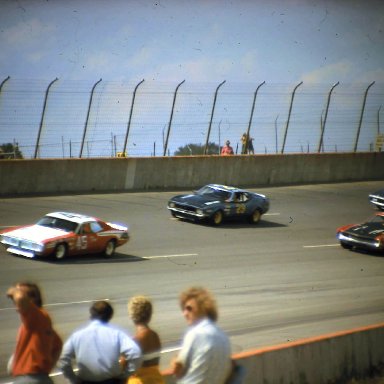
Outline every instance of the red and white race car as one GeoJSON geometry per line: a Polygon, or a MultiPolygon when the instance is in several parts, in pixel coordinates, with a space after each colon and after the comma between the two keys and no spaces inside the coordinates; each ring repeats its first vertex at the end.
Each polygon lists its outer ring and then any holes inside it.
{"type": "Polygon", "coordinates": [[[128,227],[121,225],[112,223],[108,223],[96,218],[76,213],[62,212],[54,212],[48,214],[43,217],[34,225],[18,227],[5,230],[0,235],[0,241],[6,248],[9,253],[15,254],[30,258],[39,257],[53,257],[57,259],[62,259],[68,256],[87,254],[102,253],[106,258],[111,257],[114,253],[116,248],[128,242],[130,237],[128,227]]]}

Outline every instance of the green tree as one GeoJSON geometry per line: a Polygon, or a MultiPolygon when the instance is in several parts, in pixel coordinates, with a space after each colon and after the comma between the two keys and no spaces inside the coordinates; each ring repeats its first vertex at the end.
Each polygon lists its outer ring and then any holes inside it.
{"type": "MultiPolygon", "coordinates": [[[[180,147],[175,151],[174,155],[177,156],[184,156],[199,155],[203,155],[204,153],[205,145],[201,144],[191,144],[193,143],[180,147]]],[[[207,148],[207,154],[210,155],[216,155],[220,154],[219,147],[217,144],[209,142],[207,148]]]]}
{"type": "Polygon", "coordinates": [[[24,158],[22,152],[20,151],[17,143],[13,144],[14,143],[5,143],[0,145],[0,159],[14,159],[14,158],[18,159],[22,159],[24,158]]]}

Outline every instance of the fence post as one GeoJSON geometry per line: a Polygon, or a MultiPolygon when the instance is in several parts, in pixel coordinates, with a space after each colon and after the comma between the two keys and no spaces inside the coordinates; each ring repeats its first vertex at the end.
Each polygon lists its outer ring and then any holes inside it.
{"type": "Polygon", "coordinates": [[[259,84],[254,94],[253,102],[252,106],[251,113],[248,126],[246,140],[245,147],[247,150],[248,146],[248,143],[250,130],[253,118],[254,111],[257,94],[260,87],[265,84],[265,81],[264,81],[260,84],[259,84]]]}
{"type": "Polygon", "coordinates": [[[286,140],[288,130],[290,119],[295,93],[298,87],[303,84],[303,81],[302,81],[295,87],[292,93],[291,98],[290,106],[287,120],[286,125],[286,127],[283,141],[281,153],[283,154],[284,152],[286,140]]]}
{"type": "Polygon", "coordinates": [[[83,157],[82,156],[87,129],[90,113],[90,111],[92,103],[94,91],[96,87],[102,80],[100,77],[100,80],[94,84],[94,85],[91,92],[88,108],[87,115],[84,128],[83,136],[80,149],[79,158],[83,157]]]}
{"type": "Polygon", "coordinates": [[[129,132],[131,124],[131,122],[133,111],[134,104],[135,102],[136,92],[138,88],[144,81],[144,79],[137,84],[134,90],[132,100],[130,112],[129,119],[127,126],[127,129],[124,143],[123,152],[124,156],[126,154],[126,150],[128,139],[129,132]]]}
{"type": "Polygon", "coordinates": [[[206,155],[209,142],[210,133],[211,129],[212,123],[215,107],[217,96],[217,95],[219,88],[226,82],[225,80],[221,83],[220,83],[216,89],[212,109],[210,121],[207,135],[206,142],[204,150],[204,155],[206,155]]]}
{"type": "Polygon", "coordinates": [[[363,103],[362,107],[361,112],[359,123],[356,138],[354,148],[354,152],[358,151],[357,150],[358,142],[361,128],[366,101],[368,92],[370,88],[375,82],[374,80],[367,88],[365,92],[363,103]]]}
{"type": "Polygon", "coordinates": [[[1,93],[4,83],[10,79],[10,76],[9,76],[3,80],[0,85],[0,93],[1,93]]]}
{"type": "Polygon", "coordinates": [[[164,147],[163,156],[167,155],[166,154],[168,143],[169,136],[172,122],[174,109],[177,94],[179,87],[186,81],[184,80],[180,83],[179,83],[175,90],[173,101],[173,103],[170,118],[169,122],[168,127],[165,144],[164,147]]]}
{"type": "Polygon", "coordinates": [[[3,86],[7,80],[8,81],[10,78],[10,76],[9,76],[3,80],[0,85],[0,97],[1,95],[1,94],[3,86]]]}
{"type": "Polygon", "coordinates": [[[330,103],[331,95],[335,87],[339,85],[339,82],[336,82],[331,88],[329,94],[328,92],[327,104],[324,119],[321,124],[321,133],[318,148],[318,152],[319,154],[323,145],[323,139],[325,128],[325,126],[328,114],[329,107],[330,103]]]}
{"type": "Polygon", "coordinates": [[[45,98],[43,108],[40,124],[38,134],[35,148],[34,159],[36,159],[38,154],[40,138],[41,137],[41,133],[44,121],[45,114],[48,97],[50,88],[53,84],[55,82],[59,79],[57,78],[55,78],[48,86],[45,94],[45,98]]]}

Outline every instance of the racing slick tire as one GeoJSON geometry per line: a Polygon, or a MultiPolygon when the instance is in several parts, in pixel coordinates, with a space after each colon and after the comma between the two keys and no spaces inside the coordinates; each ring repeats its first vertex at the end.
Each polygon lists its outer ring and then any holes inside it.
{"type": "Polygon", "coordinates": [[[257,209],[256,208],[248,218],[249,223],[253,224],[257,224],[261,219],[261,214],[260,210],[257,209]]]}
{"type": "Polygon", "coordinates": [[[53,255],[56,260],[60,260],[65,258],[66,257],[68,252],[67,246],[65,243],[61,243],[57,245],[54,251],[53,255]]]}
{"type": "Polygon", "coordinates": [[[114,255],[116,247],[116,241],[114,240],[109,240],[107,243],[103,252],[103,256],[106,258],[110,258],[114,255]]]}
{"type": "Polygon", "coordinates": [[[218,226],[222,224],[224,216],[223,215],[223,211],[219,210],[212,215],[211,220],[211,221],[213,225],[218,226]]]}
{"type": "Polygon", "coordinates": [[[351,245],[341,241],[340,244],[342,248],[347,249],[351,249],[354,247],[351,245]]]}

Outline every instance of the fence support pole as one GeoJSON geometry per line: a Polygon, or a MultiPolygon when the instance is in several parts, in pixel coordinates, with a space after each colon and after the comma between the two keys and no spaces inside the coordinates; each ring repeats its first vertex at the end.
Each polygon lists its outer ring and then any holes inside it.
{"type": "Polygon", "coordinates": [[[327,104],[324,119],[321,124],[321,133],[318,148],[318,152],[319,154],[323,145],[323,140],[326,122],[327,120],[328,112],[330,103],[331,95],[335,87],[339,85],[339,82],[336,82],[331,88],[329,94],[328,92],[327,104]]]}
{"type": "Polygon", "coordinates": [[[265,84],[265,81],[264,81],[260,84],[259,84],[254,94],[253,102],[252,106],[251,113],[247,130],[246,143],[245,142],[246,147],[244,148],[248,148],[248,143],[250,131],[251,126],[253,118],[254,111],[256,99],[258,91],[259,90],[261,86],[265,84]]]}
{"type": "Polygon", "coordinates": [[[204,155],[206,155],[209,142],[210,135],[213,118],[215,108],[217,97],[218,92],[219,88],[226,82],[225,80],[221,83],[220,83],[216,89],[215,93],[214,100],[212,108],[211,116],[208,131],[206,141],[204,151],[204,155]]]}
{"type": "Polygon", "coordinates": [[[138,88],[144,81],[144,79],[138,83],[135,88],[133,94],[130,112],[129,119],[127,126],[127,129],[124,144],[123,151],[123,155],[125,156],[128,139],[131,123],[132,116],[133,112],[134,103],[135,103],[136,92],[138,88]]]}
{"type": "Polygon", "coordinates": [[[289,125],[290,121],[290,117],[291,115],[292,109],[295,93],[298,87],[304,83],[302,82],[300,82],[294,89],[292,93],[291,98],[290,106],[287,120],[286,125],[284,137],[281,151],[282,155],[284,152],[287,135],[289,125]]]}
{"type": "Polygon", "coordinates": [[[92,89],[89,102],[86,120],[85,123],[83,135],[81,145],[79,156],[80,159],[82,156],[84,145],[85,140],[88,126],[88,124],[90,113],[93,97],[94,91],[96,87],[102,80],[101,77],[98,82],[95,83],[92,89]]]}
{"type": "Polygon", "coordinates": [[[357,150],[358,142],[361,129],[362,122],[364,113],[367,96],[370,87],[374,85],[375,81],[373,81],[367,88],[365,92],[363,103],[361,111],[357,133],[354,148],[354,152],[358,151],[357,150]]]}
{"type": "Polygon", "coordinates": [[[186,81],[184,80],[180,83],[179,83],[175,90],[172,107],[167,133],[164,147],[163,156],[166,156],[166,153],[168,145],[168,141],[171,127],[173,116],[174,110],[177,94],[179,87],[186,81]]]}
{"type": "Polygon", "coordinates": [[[7,80],[8,81],[10,78],[10,76],[9,76],[3,80],[0,85],[0,97],[1,95],[1,94],[3,86],[7,80]]]}
{"type": "Polygon", "coordinates": [[[1,93],[4,83],[10,79],[10,76],[9,76],[3,80],[0,85],[0,93],[1,93]]]}
{"type": "Polygon", "coordinates": [[[57,78],[55,78],[48,86],[45,94],[45,98],[43,108],[40,124],[38,134],[35,148],[34,159],[36,159],[38,154],[41,134],[44,121],[45,114],[49,91],[54,82],[55,82],[59,79],[57,78]]]}

